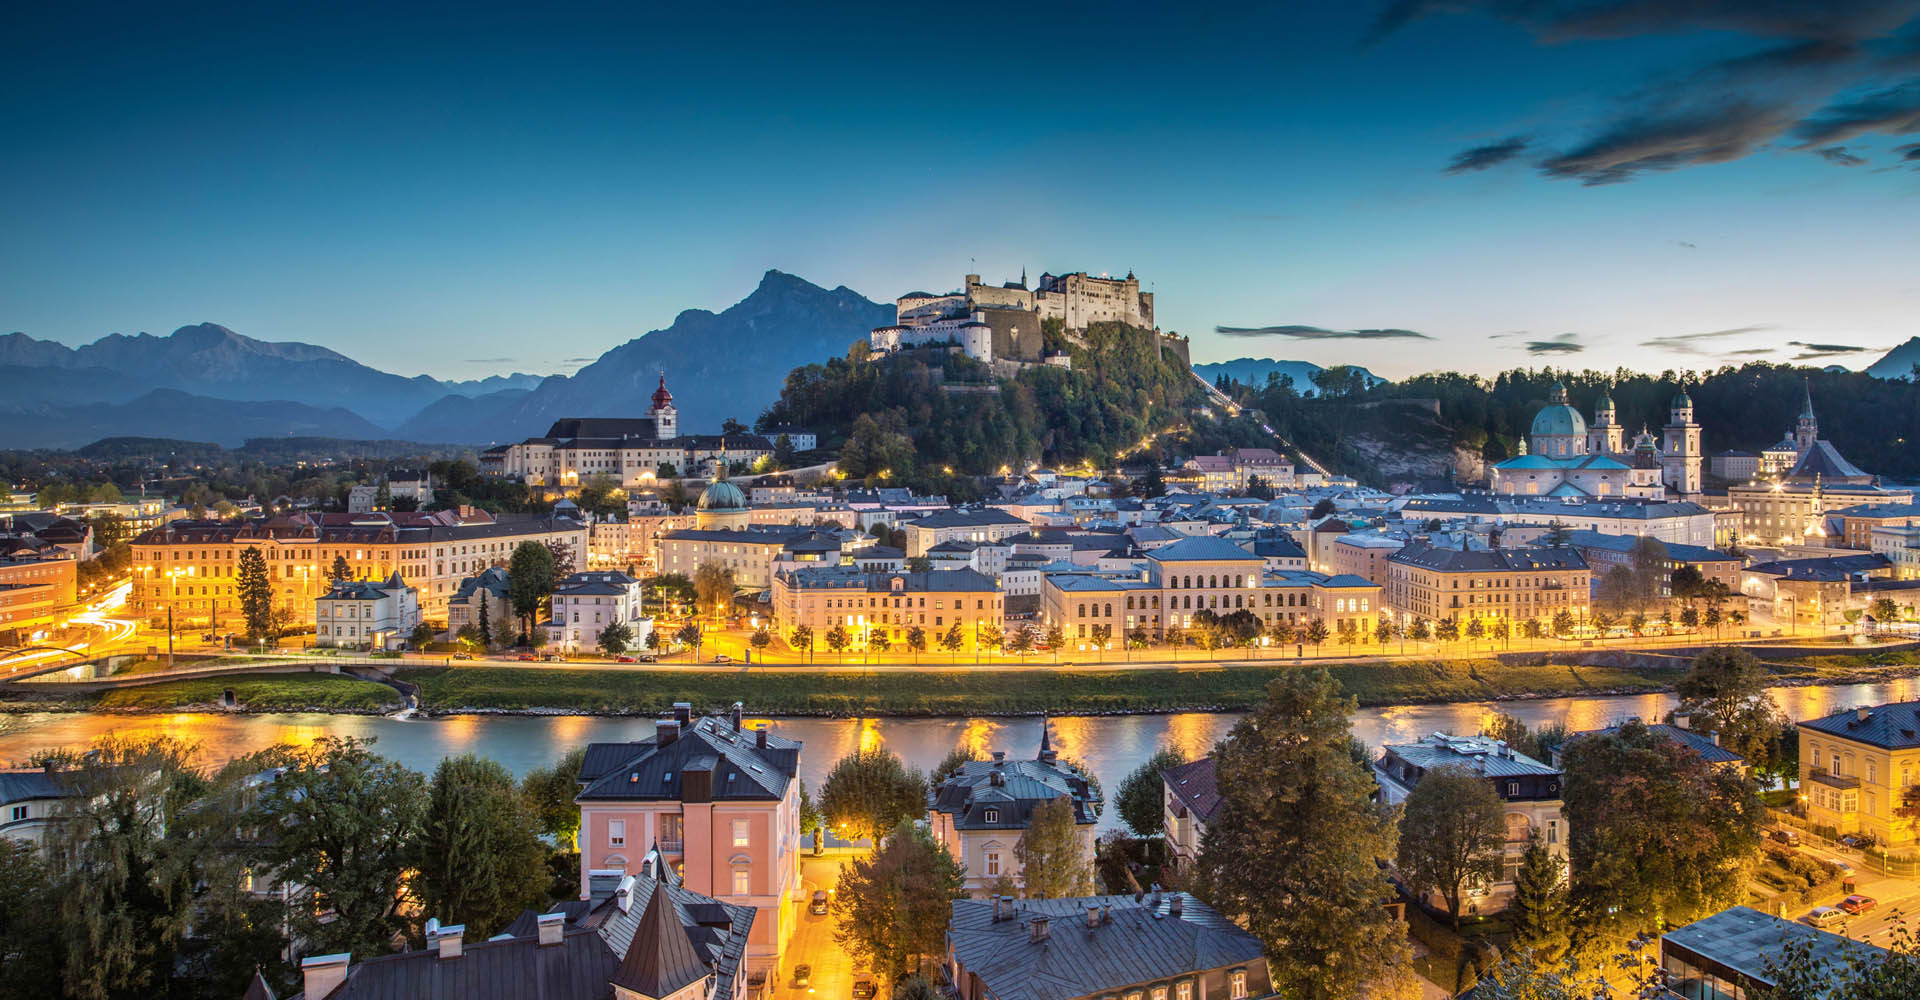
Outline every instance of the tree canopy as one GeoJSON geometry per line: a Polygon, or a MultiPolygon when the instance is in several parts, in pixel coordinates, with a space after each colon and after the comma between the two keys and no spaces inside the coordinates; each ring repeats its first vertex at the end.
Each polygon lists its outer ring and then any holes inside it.
{"type": "Polygon", "coordinates": [[[823,783],[820,794],[820,810],[829,828],[846,839],[869,839],[893,829],[904,821],[917,818],[925,813],[927,786],[923,776],[905,765],[897,755],[883,748],[857,750],[841,758],[834,766],[823,783]]]}

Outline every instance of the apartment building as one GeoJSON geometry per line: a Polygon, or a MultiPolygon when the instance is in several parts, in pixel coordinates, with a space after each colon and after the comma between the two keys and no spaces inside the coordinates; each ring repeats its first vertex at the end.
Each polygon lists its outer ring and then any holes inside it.
{"type": "Polygon", "coordinates": [[[0,631],[52,624],[77,602],[77,561],[62,554],[43,557],[0,558],[0,631]]]}
{"type": "Polygon", "coordinates": [[[589,571],[570,575],[562,580],[551,595],[552,618],[544,624],[550,647],[571,652],[598,649],[602,630],[614,624],[626,624],[632,631],[628,649],[642,647],[654,623],[642,613],[642,582],[620,571],[589,571]]]}
{"type": "Polygon", "coordinates": [[[987,542],[998,541],[1029,532],[1031,526],[1028,522],[1004,510],[989,508],[978,510],[950,510],[936,511],[915,519],[901,521],[899,525],[906,533],[906,550],[909,557],[926,555],[928,550],[944,542],[955,541],[987,542]]]}
{"type": "Polygon", "coordinates": [[[1590,608],[1591,571],[1579,552],[1570,548],[1527,548],[1488,550],[1441,548],[1423,542],[1411,544],[1389,557],[1385,603],[1404,622],[1415,619],[1464,621],[1503,618],[1515,622],[1536,619],[1545,624],[1562,610],[1583,619],[1590,608]]]}
{"type": "Polygon", "coordinates": [[[1324,571],[1334,574],[1351,574],[1384,586],[1387,582],[1387,560],[1407,544],[1405,539],[1377,534],[1339,534],[1330,543],[1322,543],[1321,548],[1324,560],[1324,571]]]}
{"type": "Polygon", "coordinates": [[[758,911],[745,951],[750,975],[778,969],[798,917],[801,888],[798,861],[800,783],[796,776],[802,744],[744,724],[742,706],[736,702],[729,715],[695,718],[688,703],[675,703],[672,717],[657,721],[652,737],[630,742],[589,744],[579,776],[581,896],[588,899],[594,871],[634,873],[648,853],[657,850],[688,890],[758,911]]]}
{"type": "MultiPolygon", "coordinates": [[[[1728,488],[1728,504],[1741,512],[1741,543],[1748,545],[1826,545],[1827,518],[1849,509],[1912,505],[1913,491],[1871,485],[1824,482],[1777,482],[1735,485],[1728,488]]],[[[1861,544],[1853,547],[1867,548],[1870,527],[1861,544]]]]}
{"type": "Polygon", "coordinates": [[[1903,702],[1850,710],[1798,723],[1800,782],[1809,822],[1847,834],[1869,834],[1882,844],[1895,846],[1916,844],[1916,824],[1895,814],[1920,777],[1920,702],[1903,702]]]}
{"type": "Polygon", "coordinates": [[[1198,857],[1208,826],[1220,804],[1214,760],[1208,756],[1162,772],[1163,830],[1166,844],[1177,868],[1190,867],[1198,857]]]}
{"type": "Polygon", "coordinates": [[[1022,867],[1014,849],[1040,804],[1066,798],[1072,806],[1081,849],[1089,865],[1093,859],[1095,830],[1102,800],[1079,769],[1061,762],[1044,727],[1039,751],[1032,760],[1008,760],[1004,752],[996,751],[988,761],[968,761],[931,791],[927,818],[933,835],[965,868],[964,888],[975,897],[990,893],[1003,878],[1024,886],[1022,867]]]}
{"type": "Polygon", "coordinates": [[[384,580],[342,580],[333,582],[314,602],[315,638],[319,646],[379,649],[398,649],[422,621],[417,589],[406,585],[397,571],[384,580]]]}
{"type": "Polygon", "coordinates": [[[825,636],[836,627],[848,632],[850,651],[873,649],[876,634],[892,649],[907,649],[909,629],[922,629],[928,649],[941,651],[940,638],[958,628],[961,642],[957,652],[972,652],[980,648],[981,633],[1003,627],[1006,596],[998,581],[972,569],[938,570],[871,575],[852,567],[785,568],[775,576],[771,597],[775,626],[786,637],[803,624],[813,631],[815,649],[825,648],[825,636]]]}

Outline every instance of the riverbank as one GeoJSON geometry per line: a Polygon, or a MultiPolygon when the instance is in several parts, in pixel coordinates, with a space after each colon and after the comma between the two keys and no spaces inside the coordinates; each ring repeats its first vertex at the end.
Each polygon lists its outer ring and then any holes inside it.
{"type": "MultiPolygon", "coordinates": [[[[1683,674],[1684,661],[1642,662],[1601,652],[1578,664],[1517,665],[1490,659],[1372,662],[1194,664],[1159,670],[1037,667],[1022,671],[930,667],[914,672],[830,668],[772,673],[747,669],[598,670],[589,668],[530,669],[471,665],[397,670],[395,679],[417,686],[421,708],[434,714],[655,715],[684,700],[705,711],[742,701],[756,714],[825,717],[877,716],[1074,715],[1243,711],[1260,702],[1270,681],[1291,670],[1325,668],[1362,707],[1670,692],[1683,674]]],[[[87,693],[62,693],[52,685],[16,686],[0,704],[3,711],[161,712],[202,709],[263,713],[300,712],[383,714],[402,707],[394,687],[353,677],[323,674],[232,674],[87,693]],[[236,696],[232,709],[222,705],[227,690],[236,696]]],[[[1920,652],[1902,650],[1822,654],[1766,662],[1776,684],[1786,686],[1877,682],[1920,674],[1920,652]]]]}

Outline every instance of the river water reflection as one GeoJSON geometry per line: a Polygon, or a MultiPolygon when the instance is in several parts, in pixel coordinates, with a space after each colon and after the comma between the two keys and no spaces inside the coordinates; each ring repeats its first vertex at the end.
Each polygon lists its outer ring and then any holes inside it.
{"type": "MultiPolygon", "coordinates": [[[[377,751],[425,773],[446,757],[470,752],[493,758],[517,774],[547,764],[569,748],[591,742],[643,738],[651,733],[650,720],[577,716],[458,716],[414,720],[317,714],[232,715],[187,713],[141,716],[63,713],[0,714],[0,761],[20,761],[42,747],[80,747],[109,732],[130,736],[162,733],[198,742],[204,762],[215,764],[281,742],[307,742],[327,734],[378,739],[377,751]]],[[[1041,722],[1037,717],[983,717],[975,718],[775,719],[780,733],[805,742],[801,776],[816,790],[832,762],[857,746],[886,745],[913,766],[929,769],[957,745],[1029,757],[1038,747],[1041,722]]],[[[1575,730],[1598,728],[1632,717],[1658,718],[1675,704],[1672,695],[1654,694],[1366,708],[1354,714],[1353,733],[1371,746],[1408,741],[1431,732],[1473,733],[1496,707],[1533,726],[1556,720],[1575,730]]],[[[1158,715],[1053,717],[1053,745],[1064,755],[1088,763],[1109,790],[1160,747],[1171,747],[1192,758],[1203,754],[1231,730],[1238,713],[1181,713],[1158,715]]],[[[1773,697],[1791,719],[1812,718],[1861,705],[1920,699],[1920,679],[1910,678],[1886,683],[1773,689],[1773,697]]],[[[1106,810],[1103,827],[1118,823],[1113,810],[1106,810]]]]}

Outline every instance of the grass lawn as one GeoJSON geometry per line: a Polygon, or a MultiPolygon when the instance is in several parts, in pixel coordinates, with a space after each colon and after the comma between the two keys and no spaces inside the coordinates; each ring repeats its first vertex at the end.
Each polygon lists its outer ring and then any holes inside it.
{"type": "Polygon", "coordinates": [[[254,711],[298,711],[307,710],[349,712],[395,710],[400,707],[400,696],[389,686],[352,677],[322,674],[304,675],[243,675],[190,679],[99,692],[90,698],[97,708],[112,710],[154,710],[219,704],[224,690],[232,689],[241,708],[254,711]]]}
{"type": "MultiPolygon", "coordinates": [[[[602,671],[587,669],[526,669],[468,666],[401,670],[399,678],[420,685],[423,706],[439,711],[548,709],[602,713],[656,713],[684,700],[703,710],[741,700],[760,712],[784,715],[940,715],[1245,710],[1262,699],[1267,684],[1284,672],[1317,666],[1197,666],[1175,670],[1038,669],[1020,672],[929,668],[922,671],[869,673],[831,668],[816,671],[767,673],[696,670],[602,671]]],[[[1676,671],[1556,666],[1513,667],[1489,660],[1380,664],[1325,664],[1347,691],[1365,705],[1488,699],[1503,696],[1649,690],[1673,683],[1676,671]]]]}

